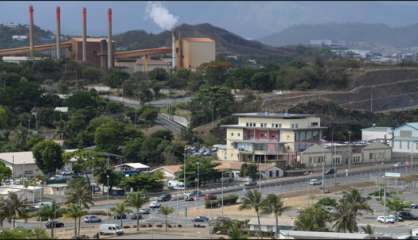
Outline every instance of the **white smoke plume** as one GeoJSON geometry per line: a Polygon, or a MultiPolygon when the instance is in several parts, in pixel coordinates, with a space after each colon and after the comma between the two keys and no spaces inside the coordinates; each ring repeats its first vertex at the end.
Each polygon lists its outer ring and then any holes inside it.
{"type": "Polygon", "coordinates": [[[146,12],[149,17],[161,28],[165,30],[172,30],[178,21],[178,17],[177,17],[170,13],[168,9],[167,9],[159,2],[148,2],[146,8],[146,12]]]}

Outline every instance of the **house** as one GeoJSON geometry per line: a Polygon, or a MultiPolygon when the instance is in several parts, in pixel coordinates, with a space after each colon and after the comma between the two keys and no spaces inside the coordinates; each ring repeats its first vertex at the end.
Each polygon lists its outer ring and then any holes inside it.
{"type": "Polygon", "coordinates": [[[282,169],[278,167],[274,164],[259,164],[257,169],[260,173],[262,177],[262,179],[266,179],[283,177],[284,173],[284,172],[282,169]]]}
{"type": "Polygon", "coordinates": [[[393,135],[392,128],[390,127],[379,127],[373,126],[373,127],[361,129],[362,137],[362,141],[368,141],[366,142],[375,141],[385,143],[385,142],[390,143],[391,143],[393,135]]]}
{"type": "Polygon", "coordinates": [[[0,196],[5,197],[7,197],[8,193],[11,192],[16,193],[18,197],[22,199],[26,199],[28,201],[33,203],[38,202],[42,200],[42,191],[43,191],[42,187],[36,186],[13,185],[12,185],[4,185],[0,186],[0,196]]]}
{"type": "Polygon", "coordinates": [[[392,150],[390,146],[379,142],[373,142],[371,143],[347,143],[343,144],[339,143],[325,143],[313,145],[304,151],[300,153],[299,161],[305,166],[312,168],[321,167],[325,160],[325,166],[330,166],[355,165],[372,163],[384,161],[384,162],[391,161],[392,154],[392,150]]]}
{"type": "Polygon", "coordinates": [[[409,122],[411,123],[406,123],[394,129],[393,134],[393,152],[396,153],[418,153],[418,122],[409,122]]]}
{"type": "Polygon", "coordinates": [[[182,165],[168,165],[160,167],[159,167],[152,170],[150,171],[153,172],[159,171],[163,173],[164,179],[168,181],[171,180],[175,180],[175,174],[181,170],[182,165]]]}
{"type": "Polygon", "coordinates": [[[114,166],[115,171],[117,171],[121,172],[125,175],[137,174],[138,173],[148,171],[150,170],[150,167],[147,165],[140,163],[125,163],[121,164],[114,166]]]}
{"type": "Polygon", "coordinates": [[[35,159],[31,151],[28,151],[24,152],[8,152],[0,153],[0,161],[2,161],[8,167],[12,170],[12,177],[14,178],[25,177],[33,177],[37,176],[42,175],[42,173],[38,167],[35,162],[35,159]]]}
{"type": "Polygon", "coordinates": [[[268,162],[275,161],[283,165],[289,164],[296,160],[296,154],[303,151],[313,144],[320,143],[322,131],[326,127],[321,127],[320,122],[320,118],[305,114],[274,113],[266,112],[256,112],[252,113],[241,113],[233,114],[233,116],[238,117],[238,124],[233,124],[220,126],[226,129],[226,145],[218,146],[217,156],[219,160],[230,161],[255,162],[268,162]]]}

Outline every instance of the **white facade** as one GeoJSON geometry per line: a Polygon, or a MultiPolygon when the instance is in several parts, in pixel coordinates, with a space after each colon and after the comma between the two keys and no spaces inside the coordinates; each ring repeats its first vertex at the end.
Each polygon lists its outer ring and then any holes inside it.
{"type": "Polygon", "coordinates": [[[408,153],[418,153],[418,122],[414,122],[416,123],[406,123],[403,125],[399,127],[394,129],[393,144],[393,152],[408,153]]]}
{"type": "Polygon", "coordinates": [[[388,144],[391,140],[393,135],[392,129],[389,127],[369,127],[371,128],[366,128],[361,130],[362,132],[362,140],[365,141],[375,141],[382,142],[386,140],[387,140],[388,144]]]}
{"type": "Polygon", "coordinates": [[[0,153],[0,161],[2,161],[8,167],[12,170],[12,177],[16,178],[19,177],[34,177],[40,175],[42,175],[42,173],[36,164],[32,152],[28,151],[26,152],[12,152],[0,153]]]}

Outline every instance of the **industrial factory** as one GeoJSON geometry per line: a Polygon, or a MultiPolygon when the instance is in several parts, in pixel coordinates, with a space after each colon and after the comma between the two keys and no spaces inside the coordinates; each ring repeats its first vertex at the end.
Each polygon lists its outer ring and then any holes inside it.
{"type": "Polygon", "coordinates": [[[172,40],[171,47],[163,47],[147,49],[141,49],[125,51],[115,51],[112,39],[112,9],[109,8],[107,13],[108,33],[107,37],[88,37],[87,30],[87,8],[82,8],[82,33],[81,37],[74,37],[66,41],[62,41],[61,32],[61,12],[60,7],[56,7],[56,20],[55,43],[48,44],[36,45],[33,38],[34,16],[34,10],[33,6],[29,6],[29,29],[28,34],[29,46],[9,49],[0,49],[0,56],[4,61],[17,62],[24,59],[29,60],[35,59],[35,53],[57,59],[68,59],[100,67],[104,69],[119,68],[131,73],[139,71],[147,72],[157,68],[162,68],[168,70],[171,68],[182,68],[194,70],[202,64],[209,62],[214,61],[216,53],[214,40],[209,38],[181,37],[179,33],[172,31],[172,40]],[[170,54],[170,58],[161,58],[170,54]]]}

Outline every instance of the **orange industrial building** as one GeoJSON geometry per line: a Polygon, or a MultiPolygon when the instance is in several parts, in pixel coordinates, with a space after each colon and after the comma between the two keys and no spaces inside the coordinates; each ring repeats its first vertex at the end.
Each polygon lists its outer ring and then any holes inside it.
{"type": "Polygon", "coordinates": [[[117,67],[122,65],[127,67],[126,62],[135,62],[139,59],[141,59],[143,67],[128,70],[131,72],[136,71],[140,71],[149,72],[148,65],[151,60],[150,57],[154,55],[162,55],[171,53],[172,61],[171,68],[184,68],[194,70],[203,63],[209,62],[215,60],[215,41],[208,38],[179,38],[176,42],[174,32],[172,35],[172,47],[165,47],[124,51],[114,51],[113,45],[108,45],[109,41],[113,43],[112,38],[112,11],[108,8],[108,34],[107,38],[95,38],[87,37],[87,10],[83,7],[82,14],[82,36],[73,38],[67,41],[61,42],[61,14],[59,6],[56,10],[56,44],[49,44],[35,45],[33,41],[33,31],[34,21],[33,14],[34,10],[32,6],[29,7],[29,32],[28,37],[30,46],[10,49],[0,49],[0,57],[9,56],[26,56],[33,57],[35,52],[47,53],[47,55],[55,55],[58,60],[62,58],[69,59],[109,69],[115,66],[117,67]]]}

